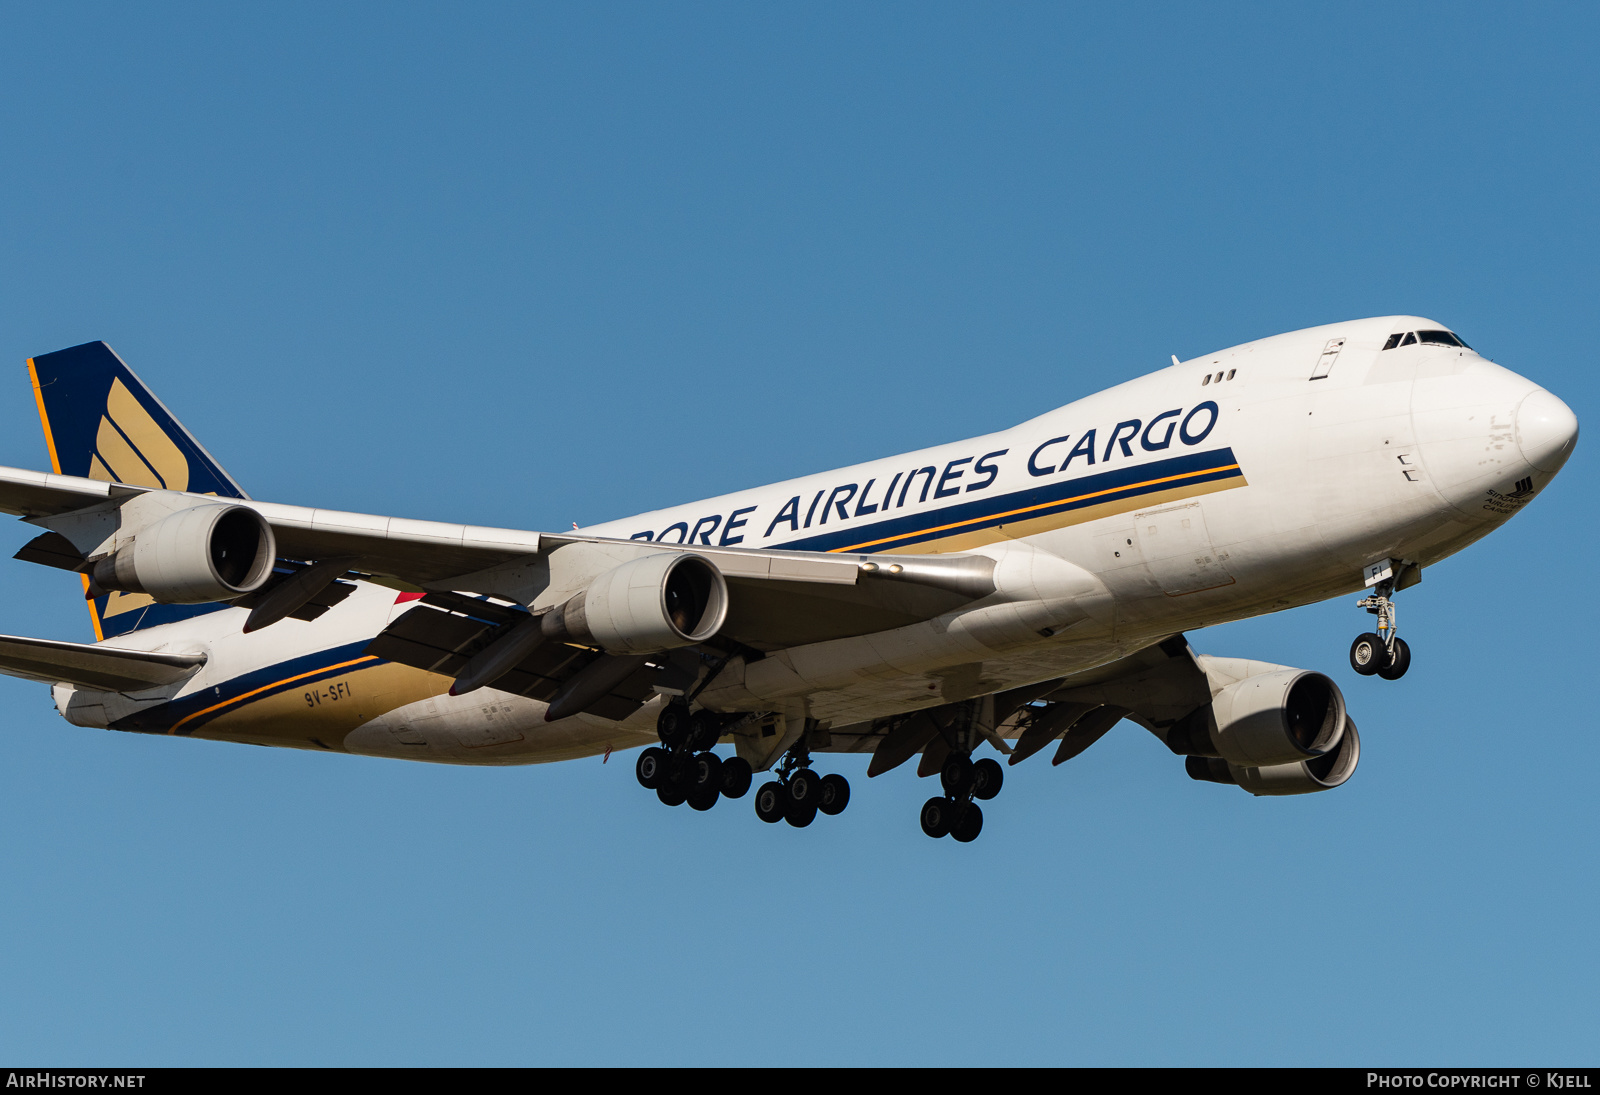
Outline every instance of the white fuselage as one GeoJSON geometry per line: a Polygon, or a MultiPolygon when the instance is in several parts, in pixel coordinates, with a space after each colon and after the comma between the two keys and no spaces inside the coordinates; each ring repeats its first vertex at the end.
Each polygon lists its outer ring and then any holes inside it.
{"type": "MultiPolygon", "coordinates": [[[[1309,603],[1362,588],[1362,567],[1386,557],[1428,567],[1496,528],[1549,481],[1571,450],[1577,424],[1563,404],[1531,382],[1464,348],[1421,344],[1382,350],[1393,332],[1439,327],[1419,317],[1384,317],[1293,332],[1194,359],[1108,389],[998,433],[590,527],[593,535],[733,547],[903,553],[968,552],[995,559],[998,593],[932,620],[888,631],[771,651],[758,660],[734,659],[699,698],[714,709],[776,711],[841,726],[1092,668],[1182,631],[1309,603]]],[[[419,687],[415,671],[351,665],[362,687],[319,681],[252,722],[246,710],[200,735],[464,763],[525,763],[571,757],[651,741],[657,702],[620,724],[586,715],[545,723],[544,704],[488,689],[462,697],[446,696],[446,678],[419,687]]],[[[405,607],[388,588],[365,585],[314,624],[288,620],[257,634],[239,634],[244,611],[233,609],[125,636],[114,644],[143,649],[205,649],[210,661],[178,694],[187,695],[328,652],[355,652],[405,607]]],[[[147,702],[57,688],[58,702],[72,721],[104,726],[147,702]]]]}

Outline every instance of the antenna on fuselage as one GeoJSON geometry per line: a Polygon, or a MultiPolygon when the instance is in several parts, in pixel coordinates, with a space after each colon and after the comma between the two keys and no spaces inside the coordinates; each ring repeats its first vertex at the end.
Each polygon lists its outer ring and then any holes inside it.
{"type": "Polygon", "coordinates": [[[1174,353],[1171,357],[1172,364],[1175,366],[1182,364],[1174,353]]]}

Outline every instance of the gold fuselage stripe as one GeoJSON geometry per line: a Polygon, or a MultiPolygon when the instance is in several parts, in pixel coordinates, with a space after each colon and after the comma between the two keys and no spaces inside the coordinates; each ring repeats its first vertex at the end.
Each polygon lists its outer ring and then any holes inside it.
{"type": "Polygon", "coordinates": [[[309,677],[364,663],[378,660],[376,656],[368,655],[356,659],[316,669],[264,685],[242,695],[225,700],[210,707],[192,713],[174,724],[166,733],[174,734],[188,722],[234,704],[240,703],[260,694],[309,677]]]}
{"type": "Polygon", "coordinates": [[[1104,495],[1132,491],[1164,483],[1227,471],[1240,470],[1240,464],[1234,463],[1115,487],[990,515],[923,530],[915,533],[902,534],[851,546],[830,549],[830,553],[852,552],[882,544],[904,539],[910,536],[922,536],[984,522],[989,522],[1038,510],[1067,505],[1104,495]]]}

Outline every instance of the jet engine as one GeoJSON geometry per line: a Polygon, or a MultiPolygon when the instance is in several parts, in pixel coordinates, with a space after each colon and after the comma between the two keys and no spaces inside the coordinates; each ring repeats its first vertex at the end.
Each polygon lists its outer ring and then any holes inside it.
{"type": "Polygon", "coordinates": [[[603,573],[583,591],[544,615],[541,630],[546,638],[598,646],[613,654],[649,654],[701,642],[712,637],[722,626],[728,610],[728,589],[723,575],[707,558],[687,553],[659,553],[638,558],[603,573]]]}
{"type": "Polygon", "coordinates": [[[1189,756],[1184,764],[1192,779],[1227,784],[1235,784],[1257,796],[1281,796],[1319,792],[1340,786],[1353,774],[1359,761],[1360,741],[1355,724],[1347,720],[1338,744],[1330,751],[1314,759],[1267,766],[1237,766],[1219,758],[1189,756]]]}
{"type": "Polygon", "coordinates": [[[1344,699],[1336,684],[1323,674],[1297,669],[1279,668],[1240,679],[1216,692],[1210,705],[1199,709],[1169,729],[1166,740],[1172,751],[1181,755],[1220,758],[1235,766],[1255,768],[1300,762],[1328,755],[1339,744],[1347,722],[1344,699]]]}
{"type": "Polygon", "coordinates": [[[223,503],[202,503],[177,510],[141,529],[112,554],[96,560],[89,575],[98,589],[143,593],[162,603],[189,604],[231,600],[259,589],[270,578],[276,554],[275,536],[264,518],[251,508],[223,503]]]}

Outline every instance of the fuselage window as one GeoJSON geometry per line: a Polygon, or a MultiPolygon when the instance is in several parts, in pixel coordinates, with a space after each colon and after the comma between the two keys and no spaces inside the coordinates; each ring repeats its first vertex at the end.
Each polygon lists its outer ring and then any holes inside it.
{"type": "Polygon", "coordinates": [[[1226,379],[1230,381],[1233,379],[1236,374],[1237,369],[1230,369],[1227,374],[1226,379]]]}
{"type": "Polygon", "coordinates": [[[1210,383],[1212,379],[1212,375],[1208,373],[1204,377],[1202,381],[1202,386],[1206,386],[1210,383]]]}

